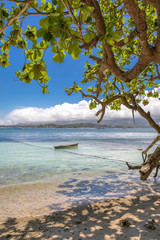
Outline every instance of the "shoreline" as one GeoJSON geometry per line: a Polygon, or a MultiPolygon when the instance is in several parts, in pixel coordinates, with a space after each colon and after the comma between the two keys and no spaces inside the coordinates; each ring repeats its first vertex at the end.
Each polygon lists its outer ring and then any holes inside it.
{"type": "MultiPolygon", "coordinates": [[[[3,186],[0,187],[0,222],[3,222],[10,218],[28,217],[30,216],[35,217],[43,215],[48,215],[59,211],[63,211],[69,209],[73,207],[77,207],[82,205],[91,204],[95,202],[107,201],[125,197],[132,197],[137,196],[137,197],[150,194],[155,195],[160,195],[159,186],[159,181],[155,183],[153,182],[149,183],[140,181],[134,182],[132,178],[125,184],[120,182],[116,178],[116,182],[112,181],[113,175],[110,180],[109,177],[105,178],[101,177],[97,178],[88,177],[87,179],[82,176],[78,178],[68,178],[67,176],[62,179],[61,177],[57,182],[57,177],[53,178],[48,181],[38,182],[33,182],[26,184],[3,186]]],[[[129,175],[124,176],[123,182],[128,179],[129,175]]]]}
{"type": "Polygon", "coordinates": [[[5,186],[0,187],[0,223],[10,218],[28,217],[29,216],[36,217],[38,216],[66,210],[70,208],[102,201],[113,200],[118,198],[139,196],[151,194],[160,194],[158,187],[159,183],[155,185],[147,183],[141,182],[137,183],[130,180],[126,185],[118,183],[108,183],[109,182],[102,178],[87,178],[89,179],[79,177],[81,178],[64,178],[57,181],[57,177],[51,181],[47,182],[35,182],[26,184],[5,186]],[[113,186],[116,190],[114,192],[113,186]]]}
{"type": "Polygon", "coordinates": [[[160,193],[150,194],[152,193],[140,196],[128,196],[128,197],[112,199],[104,201],[94,202],[90,204],[74,207],[61,211],[55,212],[48,214],[43,214],[39,216],[32,216],[24,217],[20,216],[15,218],[10,218],[0,223],[0,235],[1,239],[55,239],[60,240],[64,239],[77,240],[83,239],[87,240],[91,239],[96,240],[104,239],[105,240],[122,240],[126,239],[137,240],[149,240],[153,239],[156,240],[160,239],[160,193]],[[153,218],[155,229],[151,229],[148,224],[153,218]],[[129,226],[122,224],[122,220],[128,221],[130,225],[129,226]]]}

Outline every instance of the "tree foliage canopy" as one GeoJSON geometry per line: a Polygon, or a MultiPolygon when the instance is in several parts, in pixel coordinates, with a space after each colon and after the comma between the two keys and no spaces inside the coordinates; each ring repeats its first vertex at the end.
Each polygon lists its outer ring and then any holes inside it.
{"type": "Polygon", "coordinates": [[[74,59],[78,59],[80,54],[86,55],[85,71],[80,85],[75,82],[73,86],[65,90],[68,94],[80,92],[83,97],[88,97],[91,99],[90,110],[100,104],[101,108],[97,113],[100,117],[99,122],[103,117],[107,106],[114,110],[120,110],[122,104],[133,111],[138,111],[142,117],[144,117],[157,132],[160,133],[160,127],[154,121],[149,112],[145,112],[141,106],[150,103],[146,97],[158,98],[160,94],[155,90],[159,87],[160,72],[159,74],[160,54],[160,0],[54,0],[50,1],[42,0],[8,0],[6,1],[1,1],[0,10],[0,36],[1,46],[0,65],[5,68],[10,64],[9,59],[9,54],[10,48],[14,46],[23,50],[25,54],[25,62],[23,67],[16,74],[17,78],[26,83],[31,83],[34,79],[41,87],[43,93],[48,93],[48,82],[50,79],[47,73],[45,62],[45,53],[50,50],[53,54],[53,62],[62,63],[67,53],[74,59]],[[35,26],[30,23],[33,16],[37,16],[39,20],[39,26],[35,26]],[[25,29],[24,25],[28,20],[28,25],[25,29]],[[86,82],[89,87],[85,88],[86,82]]]}

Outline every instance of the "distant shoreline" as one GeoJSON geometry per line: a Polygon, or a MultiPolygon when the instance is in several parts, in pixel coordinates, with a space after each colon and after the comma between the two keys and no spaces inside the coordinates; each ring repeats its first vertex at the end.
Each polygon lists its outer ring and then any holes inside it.
{"type": "Polygon", "coordinates": [[[123,128],[121,129],[130,128],[150,128],[150,126],[138,125],[132,125],[124,124],[124,126],[118,124],[113,126],[111,125],[103,124],[103,125],[88,123],[78,123],[72,124],[72,123],[70,124],[37,124],[31,125],[33,124],[19,125],[2,125],[1,124],[0,129],[7,129],[11,128],[16,129],[38,129],[42,128],[47,129],[75,129],[88,129],[86,128],[94,129],[98,129],[115,128],[123,128]]]}

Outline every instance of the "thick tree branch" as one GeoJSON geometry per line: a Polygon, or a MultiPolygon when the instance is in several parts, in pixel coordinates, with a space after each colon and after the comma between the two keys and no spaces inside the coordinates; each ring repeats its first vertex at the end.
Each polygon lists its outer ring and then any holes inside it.
{"type": "Polygon", "coordinates": [[[141,116],[147,120],[151,127],[155,129],[157,132],[158,133],[160,134],[160,127],[153,119],[150,114],[150,112],[147,112],[147,113],[141,108],[139,104],[137,104],[137,110],[141,116]]]}
{"type": "Polygon", "coordinates": [[[100,104],[104,103],[103,102],[99,100],[96,96],[88,94],[85,94],[82,90],[78,91],[82,94],[82,97],[93,99],[100,104]]]}
{"type": "Polygon", "coordinates": [[[105,113],[105,108],[106,110],[105,105],[102,105],[102,109],[97,112],[96,115],[97,116],[99,116],[101,113],[101,116],[99,120],[96,122],[100,123],[101,122],[103,118],[105,113]]]}
{"type": "Polygon", "coordinates": [[[143,153],[145,153],[145,154],[154,146],[157,141],[160,141],[160,134],[158,134],[158,135],[148,147],[144,150],[143,149],[143,153]]]}
{"type": "Polygon", "coordinates": [[[125,96],[121,96],[122,104],[129,109],[134,110],[136,110],[134,105],[133,107],[131,104],[129,104],[125,96]]]}
{"type": "Polygon", "coordinates": [[[126,72],[122,73],[123,78],[125,78],[127,83],[128,82],[129,82],[139,76],[140,72],[141,74],[149,64],[150,63],[154,60],[154,55],[151,55],[151,56],[147,58],[146,55],[141,55],[138,61],[132,69],[126,72]]]}
{"type": "Polygon", "coordinates": [[[127,162],[126,161],[126,165],[127,165],[129,170],[134,170],[141,169],[142,165],[134,165],[134,166],[130,164],[127,162]]]}
{"type": "Polygon", "coordinates": [[[100,64],[102,63],[102,59],[92,55],[90,55],[89,58],[95,61],[100,64]]]}
{"type": "Polygon", "coordinates": [[[97,0],[81,0],[81,2],[82,2],[87,6],[94,7],[94,9],[92,13],[92,15],[95,20],[97,28],[98,34],[103,35],[101,36],[105,35],[106,32],[106,28],[105,24],[104,19],[102,16],[101,10],[99,4],[97,0]]]}
{"type": "Polygon", "coordinates": [[[142,0],[142,2],[149,4],[153,6],[157,9],[160,9],[160,1],[158,0],[142,0]]]}
{"type": "Polygon", "coordinates": [[[153,169],[159,165],[160,157],[160,144],[156,149],[153,154],[149,154],[148,157],[147,161],[143,164],[139,172],[140,172],[141,180],[146,180],[151,173],[153,169]]]}
{"type": "Polygon", "coordinates": [[[136,4],[134,0],[123,0],[124,2],[124,4],[128,12],[131,17],[135,22],[136,28],[142,49],[143,52],[148,53],[149,56],[150,54],[150,48],[147,39],[147,25],[145,17],[146,17],[145,11],[140,9],[137,4],[136,4]]]}
{"type": "MultiPolygon", "coordinates": [[[[36,7],[33,6],[33,4],[31,4],[32,8],[37,12],[33,14],[35,15],[37,14],[44,15],[48,15],[48,13],[43,12],[39,11],[36,7]]],[[[28,14],[30,14],[29,12],[28,14]]]]}
{"type": "Polygon", "coordinates": [[[12,2],[25,4],[27,2],[24,0],[25,1],[17,0],[8,0],[6,1],[12,2]]]}

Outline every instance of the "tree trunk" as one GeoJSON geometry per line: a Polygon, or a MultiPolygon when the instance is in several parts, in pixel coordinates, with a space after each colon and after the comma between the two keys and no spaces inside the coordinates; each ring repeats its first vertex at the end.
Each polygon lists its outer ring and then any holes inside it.
{"type": "Polygon", "coordinates": [[[154,152],[153,154],[149,154],[148,157],[147,161],[143,164],[139,172],[140,172],[140,179],[142,180],[146,180],[149,176],[154,168],[158,166],[160,159],[160,145],[158,145],[158,146],[154,152]]]}

